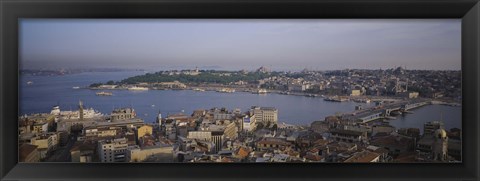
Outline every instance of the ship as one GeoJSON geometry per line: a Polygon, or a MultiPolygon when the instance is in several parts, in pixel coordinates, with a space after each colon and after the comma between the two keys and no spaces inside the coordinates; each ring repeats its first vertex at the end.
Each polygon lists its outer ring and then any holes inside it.
{"type": "Polygon", "coordinates": [[[79,89],[81,88],[77,86],[73,86],[75,87],[72,87],[72,89],[79,89]]]}
{"type": "Polygon", "coordinates": [[[268,93],[266,89],[259,89],[255,92],[253,93],[260,94],[264,94],[268,93]]]}
{"type": "Polygon", "coordinates": [[[28,80],[27,85],[29,85],[33,84],[33,81],[29,81],[28,80]]]}
{"type": "Polygon", "coordinates": [[[227,88],[224,88],[217,90],[217,92],[228,93],[234,93],[235,91],[235,89],[227,88]]]}
{"type": "Polygon", "coordinates": [[[197,91],[199,91],[202,92],[206,90],[199,88],[195,88],[192,90],[197,91]]]}
{"type": "Polygon", "coordinates": [[[101,91],[103,92],[97,92],[96,95],[99,96],[110,96],[114,95],[110,92],[105,92],[101,91]]]}
{"type": "Polygon", "coordinates": [[[326,101],[337,102],[341,102],[348,101],[348,99],[343,97],[335,96],[331,96],[333,97],[327,97],[323,99],[326,101]]]}
{"type": "Polygon", "coordinates": [[[146,87],[140,87],[135,86],[128,88],[128,90],[133,91],[145,91],[150,90],[146,87]]]}

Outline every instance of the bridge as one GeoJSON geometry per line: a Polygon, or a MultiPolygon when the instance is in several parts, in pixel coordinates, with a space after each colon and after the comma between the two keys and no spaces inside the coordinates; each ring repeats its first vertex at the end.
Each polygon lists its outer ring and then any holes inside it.
{"type": "Polygon", "coordinates": [[[411,100],[404,100],[391,103],[387,103],[373,107],[365,109],[357,110],[351,113],[346,113],[341,115],[342,119],[353,121],[359,121],[365,123],[379,119],[390,117],[392,113],[399,112],[406,112],[410,110],[430,104],[431,104],[431,101],[424,99],[415,99],[411,100]]]}

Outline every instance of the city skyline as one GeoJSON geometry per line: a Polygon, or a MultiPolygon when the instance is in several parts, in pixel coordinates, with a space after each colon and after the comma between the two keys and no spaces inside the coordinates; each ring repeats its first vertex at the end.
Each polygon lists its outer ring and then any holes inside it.
{"type": "Polygon", "coordinates": [[[294,71],[306,68],[313,70],[364,69],[387,69],[401,66],[410,69],[447,70],[461,70],[460,19],[424,20],[276,20],[87,20],[21,19],[20,24],[20,60],[22,69],[49,68],[93,68],[98,67],[121,68],[131,68],[153,70],[185,69],[198,67],[202,69],[249,70],[264,66],[276,71],[294,71]]]}

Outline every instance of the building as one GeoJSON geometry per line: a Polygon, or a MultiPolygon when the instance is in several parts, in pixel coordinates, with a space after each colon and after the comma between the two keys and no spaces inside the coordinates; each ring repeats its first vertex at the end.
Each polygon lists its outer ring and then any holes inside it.
{"type": "Polygon", "coordinates": [[[277,124],[278,120],[278,111],[276,108],[270,107],[261,107],[253,106],[250,112],[254,114],[255,116],[255,120],[257,124],[259,123],[263,123],[264,125],[273,124],[277,124]]]}
{"type": "Polygon", "coordinates": [[[58,142],[57,134],[53,133],[45,133],[47,134],[38,135],[32,138],[31,138],[30,142],[32,145],[36,145],[38,149],[46,149],[48,152],[57,148],[58,142]]]}
{"type": "Polygon", "coordinates": [[[356,153],[351,157],[344,161],[345,162],[367,162],[365,163],[374,162],[379,162],[380,160],[380,154],[366,150],[356,153]]]}
{"type": "Polygon", "coordinates": [[[89,127],[84,129],[84,134],[87,138],[90,137],[113,137],[120,133],[121,129],[120,127],[89,127]]]}
{"type": "Polygon", "coordinates": [[[87,163],[92,162],[95,160],[94,156],[96,148],[96,147],[95,143],[87,142],[76,142],[75,144],[70,151],[71,158],[71,162],[87,163]]]}
{"type": "Polygon", "coordinates": [[[432,122],[428,122],[424,124],[424,135],[433,135],[434,132],[439,129],[444,129],[444,123],[440,121],[434,121],[432,122]]]}
{"type": "Polygon", "coordinates": [[[150,161],[166,163],[164,162],[173,162],[174,158],[173,150],[173,146],[169,145],[157,145],[146,147],[140,148],[140,147],[136,145],[134,146],[130,146],[128,149],[126,156],[126,161],[129,162],[146,162],[150,161]]]}
{"type": "Polygon", "coordinates": [[[210,131],[190,131],[189,133],[188,131],[188,135],[187,138],[190,139],[194,139],[206,141],[211,141],[212,139],[212,135],[210,131]]]}
{"type": "Polygon", "coordinates": [[[257,142],[256,144],[257,150],[263,151],[268,150],[283,150],[290,149],[293,147],[292,143],[290,143],[282,139],[276,138],[264,138],[264,139],[257,142]]]}
{"type": "Polygon", "coordinates": [[[253,132],[256,128],[256,121],[255,117],[257,116],[253,115],[250,116],[247,115],[241,119],[243,119],[242,123],[243,121],[243,131],[246,132],[253,132]]]}
{"type": "Polygon", "coordinates": [[[19,162],[25,162],[29,163],[34,162],[39,162],[40,160],[40,154],[38,151],[38,146],[30,144],[22,144],[19,148],[19,162]]]}
{"type": "Polygon", "coordinates": [[[337,140],[335,141],[350,142],[350,143],[357,142],[361,142],[366,140],[366,132],[362,132],[349,130],[342,130],[338,129],[330,131],[332,139],[337,140]]]}
{"type": "Polygon", "coordinates": [[[417,150],[424,153],[422,154],[428,156],[423,159],[425,159],[439,161],[440,161],[444,162],[449,160],[448,156],[449,144],[449,139],[448,139],[446,131],[443,129],[438,129],[431,135],[425,135],[418,141],[417,146],[417,150]]]}
{"type": "Polygon", "coordinates": [[[98,155],[101,162],[125,162],[126,160],[126,154],[128,145],[127,140],[126,138],[118,138],[120,139],[106,140],[102,140],[98,142],[98,155]]]}
{"type": "Polygon", "coordinates": [[[41,121],[43,122],[38,122],[34,124],[33,123],[32,129],[33,127],[32,133],[44,133],[48,131],[48,123],[41,121]]]}
{"type": "Polygon", "coordinates": [[[112,122],[113,121],[119,120],[132,119],[136,117],[136,115],[135,110],[132,108],[119,108],[121,109],[117,109],[113,110],[110,116],[112,122]]]}
{"type": "Polygon", "coordinates": [[[139,127],[136,132],[137,134],[137,139],[139,139],[144,136],[147,135],[152,135],[153,131],[153,127],[149,125],[144,125],[140,127],[139,127]]]}
{"type": "Polygon", "coordinates": [[[361,90],[353,89],[355,90],[351,90],[350,96],[360,96],[361,94],[361,90]]]}

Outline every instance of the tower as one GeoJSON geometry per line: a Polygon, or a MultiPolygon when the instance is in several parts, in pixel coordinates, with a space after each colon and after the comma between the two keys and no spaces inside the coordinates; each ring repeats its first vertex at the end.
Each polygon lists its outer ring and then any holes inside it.
{"type": "Polygon", "coordinates": [[[160,128],[162,123],[162,121],[161,123],[162,119],[162,115],[160,110],[157,117],[158,124],[160,128]]]}
{"type": "Polygon", "coordinates": [[[434,137],[434,141],[432,147],[433,159],[439,161],[447,161],[448,153],[448,138],[445,130],[443,129],[437,129],[435,132],[434,137]]]}
{"type": "Polygon", "coordinates": [[[83,115],[84,117],[83,112],[83,108],[84,110],[83,105],[83,103],[80,99],[79,104],[79,116],[80,120],[83,120],[83,115]]]}

